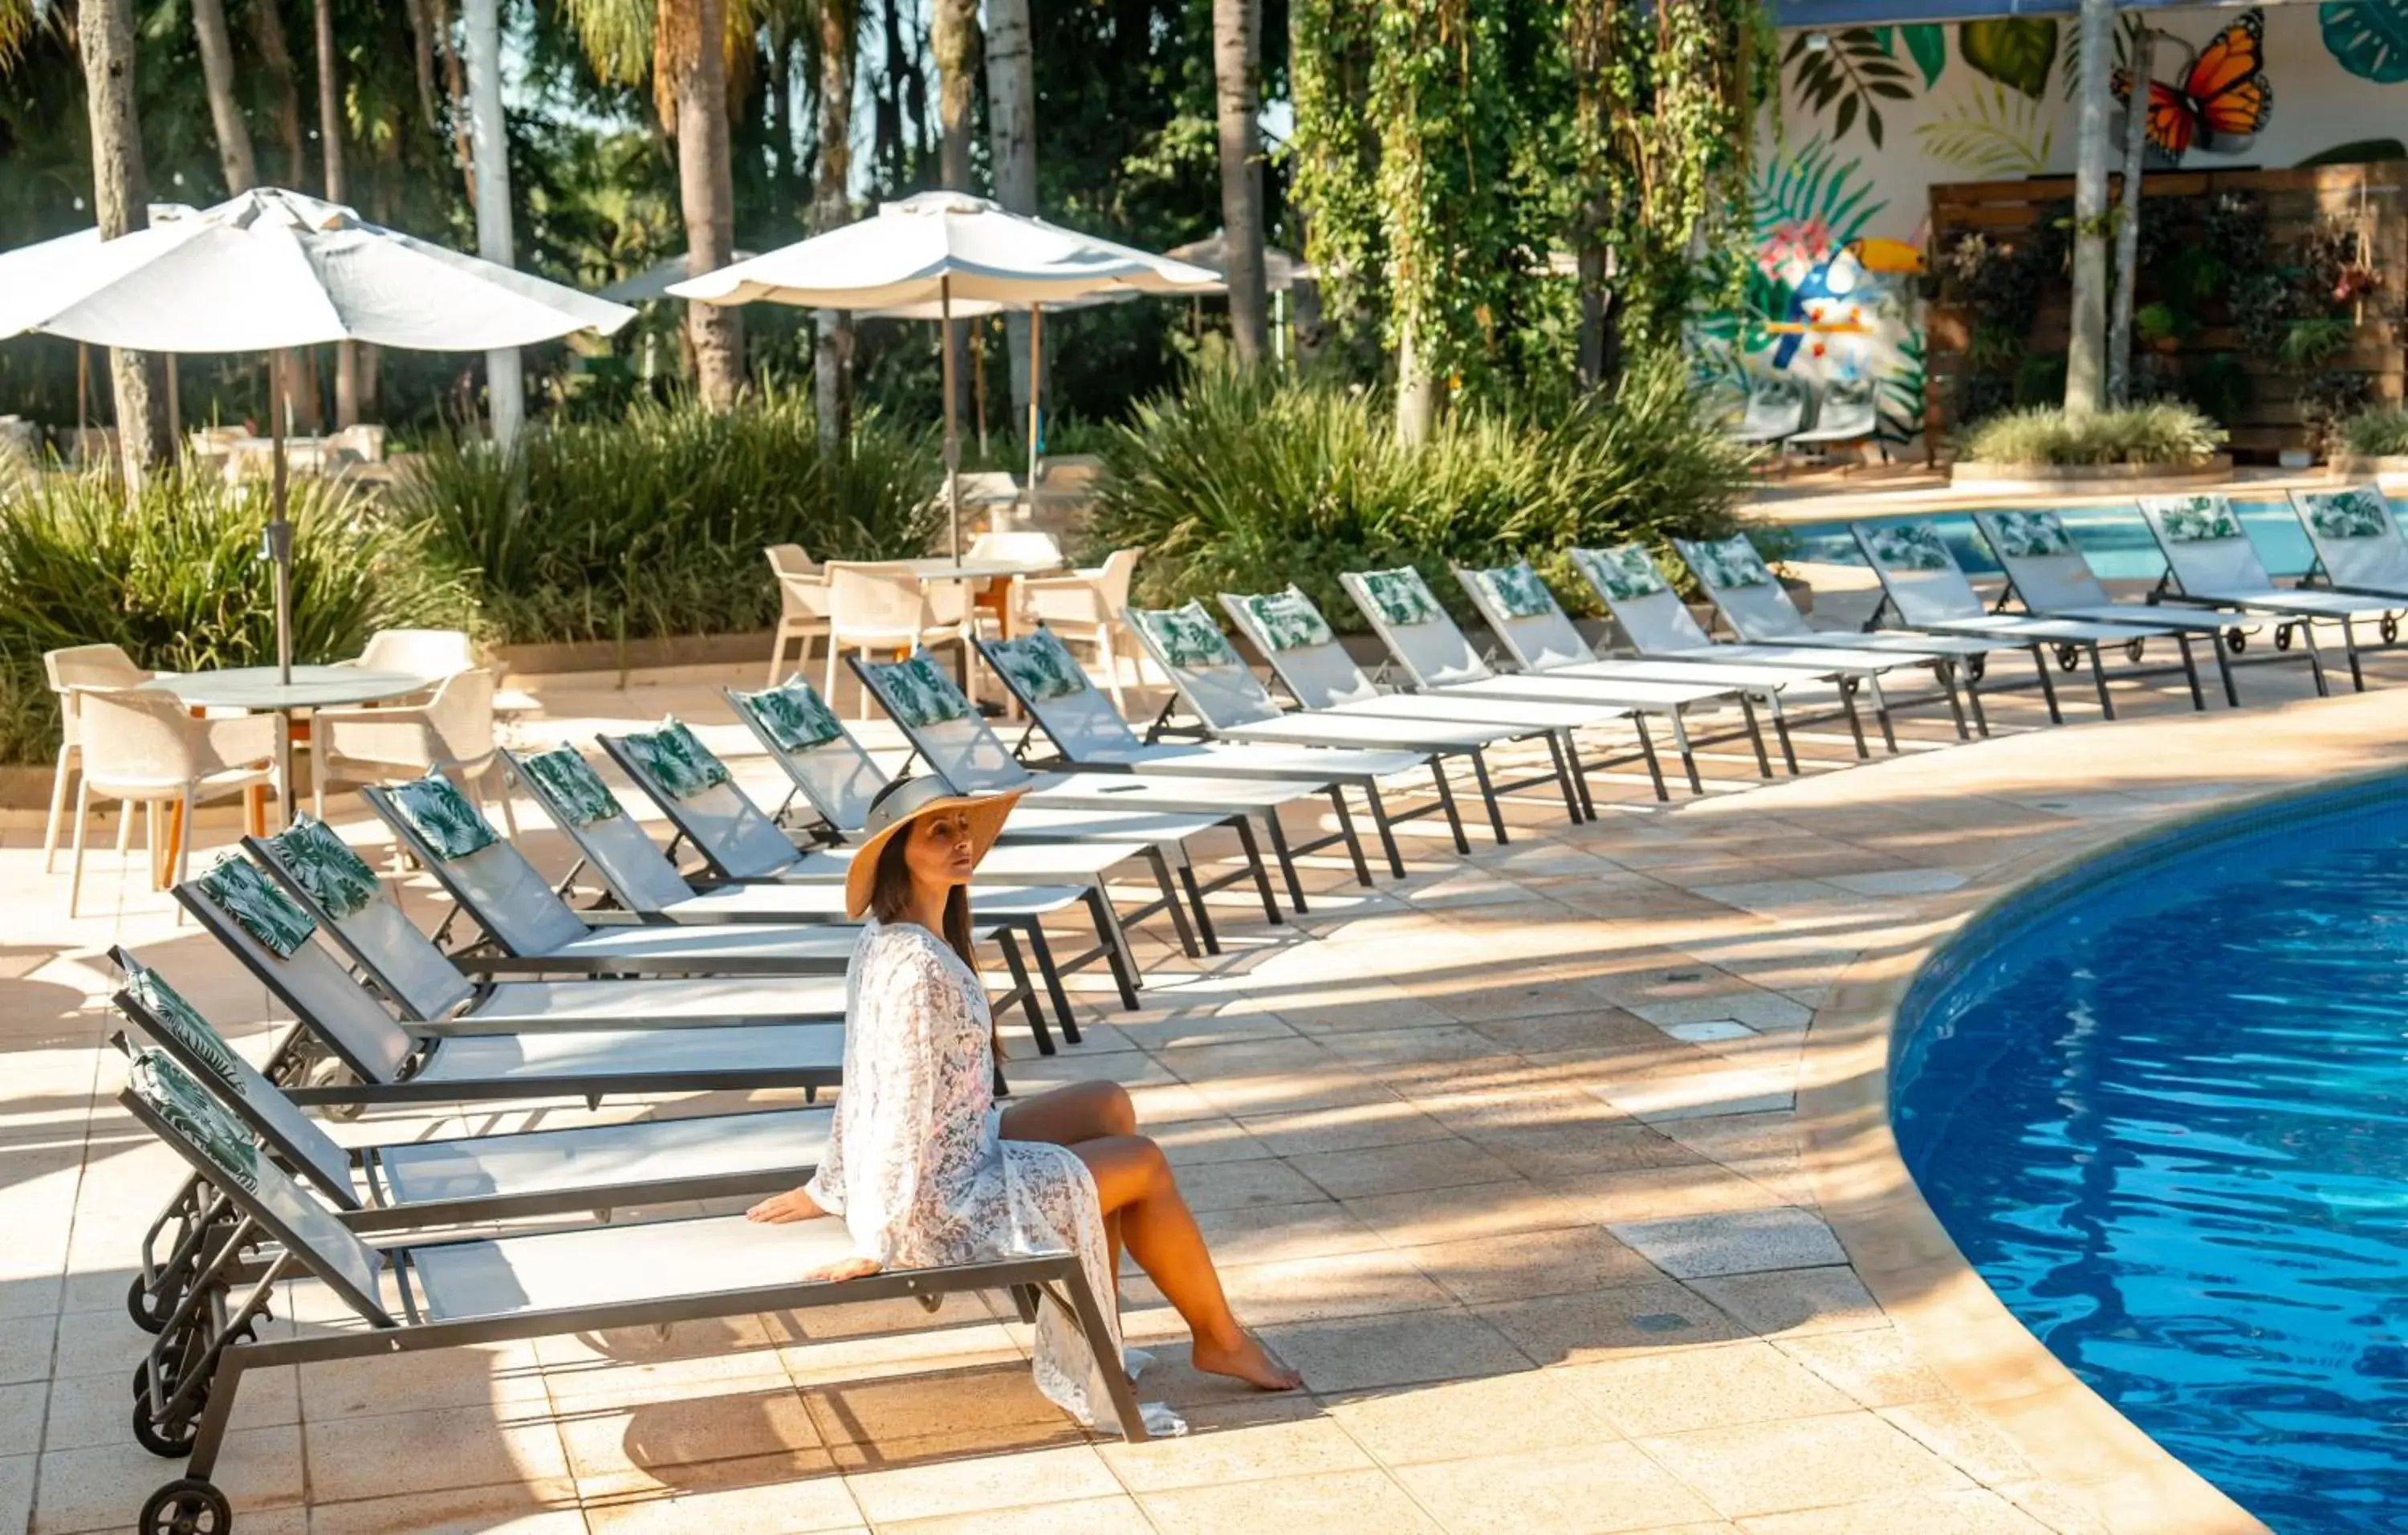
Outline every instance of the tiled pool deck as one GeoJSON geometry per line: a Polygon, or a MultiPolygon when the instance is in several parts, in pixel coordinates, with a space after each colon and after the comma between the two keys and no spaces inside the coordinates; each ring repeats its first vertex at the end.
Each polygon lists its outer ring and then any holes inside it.
{"type": "MultiPolygon", "coordinates": [[[[1658,808],[1636,776],[1599,782],[1603,820],[1573,829],[1541,797],[1512,802],[1513,842],[1460,858],[1416,821],[1408,880],[1364,893],[1326,855],[1308,868],[1312,915],[1276,929],[1231,901],[1220,959],[1192,964],[1146,929],[1147,1009],[1121,1014],[1084,990],[1087,1041],[1046,1061],[1020,1044],[1013,1085],[1114,1078],[1171,1150],[1241,1311],[1309,1380],[1305,1395],[1259,1398],[1192,1373],[1172,1343],[1147,1388],[1185,1411],[1193,1435],[1134,1447],[1081,1433],[1034,1392],[1016,1320],[955,1300],[929,1326],[915,1304],[600,1336],[275,1372],[250,1382],[218,1478],[238,1502],[237,1530],[810,1531],[1711,1531],[1777,1535],[2251,1528],[2061,1374],[1956,1263],[1896,1163],[1881,1111],[1885,1005],[1915,953],[2008,881],[2176,812],[2394,762],[2408,721],[2408,665],[2385,657],[2368,696],[2276,704],[2276,672],[2244,673],[2248,710],[2196,717],[2169,695],[2126,696],[2136,719],[2038,731],[2030,698],[1998,701],[1999,739],[1958,747],[1930,708],[1905,723],[1902,757],[1756,788],[1737,748],[1719,748],[1709,797],[1658,808]]],[[[177,1165],[118,1109],[104,949],[138,948],[256,1053],[272,1032],[263,992],[108,854],[96,854],[80,922],[21,820],[0,846],[9,920],[0,960],[0,1528],[52,1534],[127,1528],[144,1494],[177,1471],[131,1442],[126,1381],[144,1343],[122,1308],[136,1241],[177,1180],[177,1165]]],[[[533,682],[547,710],[523,739],[587,739],[602,722],[722,716],[704,677],[618,689],[596,678],[533,682]]],[[[1138,1341],[1177,1339],[1177,1321],[1137,1276],[1124,1298],[1138,1341]]],[[[580,1109],[474,1113],[475,1126],[579,1123],[580,1109]]],[[[564,846],[521,801],[538,863],[565,872],[564,846]]],[[[379,1116],[337,1133],[390,1139],[445,1122],[379,1116]]],[[[1826,726],[1804,742],[1820,769],[1842,768],[1844,735],[1826,726]]],[[[726,1101],[687,1097],[605,1112],[689,1113],[726,1101]]],[[[769,765],[743,756],[738,777],[767,794],[769,765]]]]}

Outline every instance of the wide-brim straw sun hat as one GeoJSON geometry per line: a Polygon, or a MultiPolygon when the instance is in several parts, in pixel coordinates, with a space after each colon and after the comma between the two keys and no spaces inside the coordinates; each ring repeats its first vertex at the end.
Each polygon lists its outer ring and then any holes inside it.
{"type": "Polygon", "coordinates": [[[974,864],[983,860],[1025,789],[988,795],[962,795],[951,791],[935,776],[922,776],[895,781],[880,791],[864,817],[864,839],[856,847],[848,868],[845,887],[847,917],[856,921],[870,906],[880,859],[888,841],[928,816],[958,810],[968,820],[974,864]]]}

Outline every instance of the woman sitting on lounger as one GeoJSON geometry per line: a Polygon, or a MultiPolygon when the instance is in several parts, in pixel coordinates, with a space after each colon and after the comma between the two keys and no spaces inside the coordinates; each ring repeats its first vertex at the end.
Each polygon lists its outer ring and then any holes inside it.
{"type": "MultiPolygon", "coordinates": [[[[823,1162],[808,1185],[755,1205],[751,1219],[789,1223],[832,1212],[846,1219],[857,1255],[811,1277],[842,1281],[888,1268],[939,1265],[1042,1251],[1076,1251],[1118,1337],[1116,1272],[1124,1241],[1192,1329],[1194,1366],[1278,1391],[1301,1383],[1233,1317],[1207,1249],[1159,1145],[1138,1133],[1126,1091],[1109,1081],[1072,1084],[999,1108],[993,1099],[995,1040],[985,991],[973,967],[968,882],[1019,796],[951,796],[931,777],[891,782],[872,803],[847,882],[848,914],[872,913],[850,962],[844,1079],[823,1162]]],[[[1040,1391],[1086,1424],[1107,1401],[1081,1331],[1049,1304],[1037,1326],[1034,1370],[1040,1391]]]]}

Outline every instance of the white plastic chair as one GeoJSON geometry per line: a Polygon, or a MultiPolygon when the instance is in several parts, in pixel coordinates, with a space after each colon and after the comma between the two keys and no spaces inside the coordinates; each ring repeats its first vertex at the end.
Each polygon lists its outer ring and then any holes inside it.
{"type": "MultiPolygon", "coordinates": [[[[839,653],[850,647],[867,661],[878,651],[903,652],[946,642],[960,644],[968,656],[975,622],[966,582],[942,581],[924,583],[905,565],[831,562],[826,567],[830,595],[830,641],[823,696],[836,697],[839,653]]],[[[868,698],[862,696],[856,718],[867,719],[868,698]]]]}
{"type": "Polygon", "coordinates": [[[150,806],[177,803],[182,811],[176,881],[184,881],[196,831],[194,808],[263,784],[278,786],[275,764],[282,721],[277,714],[260,714],[210,719],[194,718],[171,694],[140,690],[79,689],[75,703],[83,770],[78,792],[68,913],[76,915],[84,861],[86,826],[92,796],[150,806]]]}
{"type": "Polygon", "coordinates": [[[1134,567],[1144,550],[1135,546],[1113,551],[1099,567],[1080,568],[1061,576],[1022,578],[1018,584],[1018,608],[1025,619],[1042,624],[1066,642],[1085,642],[1096,647],[1098,664],[1116,708],[1126,710],[1115,638],[1120,612],[1127,606],[1134,567]]]}
{"type": "Polygon", "coordinates": [[[825,570],[814,565],[802,546],[789,543],[769,546],[764,551],[779,584],[781,605],[766,686],[777,686],[785,671],[788,641],[800,638],[802,646],[795,660],[797,667],[809,659],[811,638],[830,634],[829,580],[825,570]]]}
{"type": "Polygon", "coordinates": [[[1830,450],[1844,446],[1862,445],[1879,450],[1885,463],[1888,461],[1887,448],[1879,439],[1880,423],[1877,399],[1872,383],[1863,380],[1833,383],[1825,394],[1812,428],[1792,432],[1782,444],[1785,450],[1804,452],[1818,458],[1828,458],[1830,450]]]}
{"type": "Polygon", "coordinates": [[[448,629],[404,628],[378,630],[370,637],[358,656],[338,664],[367,670],[395,672],[423,676],[433,681],[480,666],[469,636],[466,631],[448,629]]]}
{"type": "MultiPolygon", "coordinates": [[[[344,768],[368,770],[340,775],[350,782],[385,782],[420,777],[438,768],[463,783],[484,804],[487,798],[487,779],[500,765],[494,727],[494,674],[473,667],[443,678],[423,703],[408,707],[366,707],[321,710],[312,716],[312,814],[322,821],[323,788],[344,768]]],[[[512,838],[518,833],[506,784],[499,791],[501,813],[512,838]]]]}
{"type": "MultiPolygon", "coordinates": [[[[46,652],[44,664],[50,688],[57,695],[61,716],[61,739],[55,761],[54,777],[44,839],[44,872],[54,870],[55,853],[65,812],[65,797],[69,777],[81,768],[79,712],[81,693],[128,689],[149,681],[157,674],[136,666],[120,647],[112,644],[93,644],[46,652]]],[[[121,825],[119,851],[124,852],[131,825],[130,811],[121,825]]]]}

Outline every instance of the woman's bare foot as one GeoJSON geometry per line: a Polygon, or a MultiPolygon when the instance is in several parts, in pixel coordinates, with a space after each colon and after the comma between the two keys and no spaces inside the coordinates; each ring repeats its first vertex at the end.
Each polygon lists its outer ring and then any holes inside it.
{"type": "Polygon", "coordinates": [[[1191,1362],[1199,1370],[1234,1377],[1267,1391],[1290,1391],[1302,1385],[1302,1375],[1269,1354],[1252,1334],[1240,1331],[1233,1346],[1216,1345],[1198,1339],[1192,1344],[1191,1362]]]}
{"type": "Polygon", "coordinates": [[[799,1187],[761,1201],[747,1211],[747,1219],[754,1223],[786,1224],[817,1218],[825,1212],[805,1188],[799,1187]]]}

